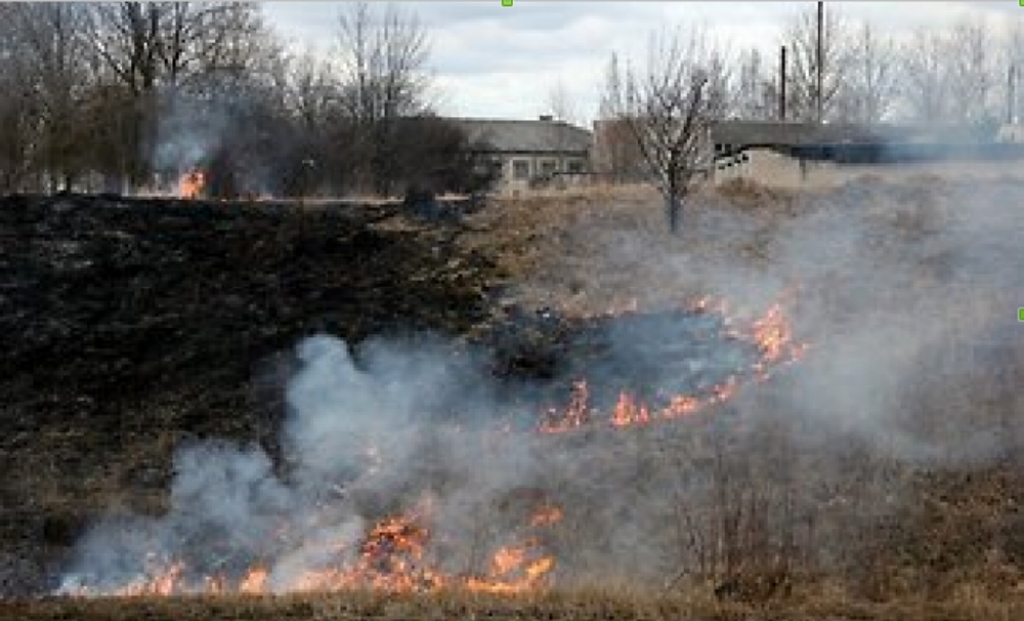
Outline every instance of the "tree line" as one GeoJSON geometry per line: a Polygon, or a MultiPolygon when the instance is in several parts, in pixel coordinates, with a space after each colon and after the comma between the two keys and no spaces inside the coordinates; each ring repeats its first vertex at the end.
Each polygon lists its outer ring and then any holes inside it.
{"type": "Polygon", "coordinates": [[[120,2],[116,3],[0,3],[0,191],[54,191],[81,188],[117,192],[144,190],[155,184],[167,186],[192,167],[207,172],[207,191],[215,197],[261,192],[284,196],[354,193],[394,194],[413,184],[431,184],[461,191],[484,183],[467,137],[458,128],[436,116],[429,100],[429,40],[419,18],[394,6],[347,5],[339,12],[335,45],[330,54],[289,51],[265,20],[260,5],[247,3],[120,2]]]}
{"type": "Polygon", "coordinates": [[[980,138],[994,139],[1000,122],[1016,120],[1017,69],[1024,60],[1024,24],[1016,21],[1000,36],[980,21],[961,20],[945,31],[919,30],[900,44],[868,23],[855,24],[821,5],[797,15],[782,37],[787,62],[765,60],[757,49],[747,49],[730,59],[702,27],[663,29],[651,34],[645,62],[635,62],[612,53],[601,89],[600,119],[619,121],[607,129],[606,163],[613,178],[652,178],[663,194],[669,226],[674,233],[680,229],[684,201],[694,184],[714,166],[708,140],[713,124],[723,119],[868,124],[891,121],[958,126],[980,138]]]}
{"type": "MultiPolygon", "coordinates": [[[[814,9],[802,12],[787,26],[780,43],[787,47],[786,119],[794,121],[820,121],[839,123],[872,123],[895,121],[995,127],[1015,108],[1015,85],[1011,76],[1024,60],[1024,21],[1011,20],[995,28],[980,19],[962,18],[944,29],[918,28],[902,41],[882,33],[873,23],[848,20],[839,12],[826,3],[821,26],[821,119],[818,115],[818,15],[814,9]]],[[[754,48],[738,55],[732,116],[760,120],[779,119],[780,70],[777,58],[766,59],[754,48]]]]}

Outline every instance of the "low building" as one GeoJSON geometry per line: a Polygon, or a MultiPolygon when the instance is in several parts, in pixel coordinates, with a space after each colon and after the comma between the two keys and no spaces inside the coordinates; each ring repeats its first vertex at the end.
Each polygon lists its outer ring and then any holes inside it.
{"type": "Polygon", "coordinates": [[[491,161],[499,172],[494,190],[501,194],[509,195],[555,178],[568,179],[579,178],[590,172],[589,159],[592,142],[592,132],[546,116],[542,116],[537,120],[460,119],[449,119],[466,132],[475,154],[491,161]]]}

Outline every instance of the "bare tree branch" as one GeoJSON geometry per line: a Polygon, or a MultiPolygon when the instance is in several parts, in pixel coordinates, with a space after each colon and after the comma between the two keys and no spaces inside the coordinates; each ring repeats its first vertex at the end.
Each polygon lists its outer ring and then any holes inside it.
{"type": "Polygon", "coordinates": [[[677,232],[683,200],[690,190],[695,177],[707,170],[707,140],[711,124],[723,117],[728,107],[728,74],[721,56],[698,27],[685,32],[678,30],[652,35],[649,43],[647,67],[643,75],[629,69],[625,81],[623,107],[618,116],[629,128],[652,174],[657,178],[666,203],[670,229],[677,232]]]}

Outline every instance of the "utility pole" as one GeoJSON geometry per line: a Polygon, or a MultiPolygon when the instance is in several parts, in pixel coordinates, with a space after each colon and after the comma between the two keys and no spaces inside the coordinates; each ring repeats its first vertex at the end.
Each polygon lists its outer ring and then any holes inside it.
{"type": "Polygon", "coordinates": [[[787,83],[786,68],[786,46],[782,44],[780,51],[779,88],[779,121],[786,121],[786,87],[787,83]]]}
{"type": "Polygon", "coordinates": [[[817,38],[816,61],[816,106],[817,120],[820,125],[823,121],[823,31],[824,3],[820,0],[817,4],[817,38]]]}
{"type": "Polygon", "coordinates": [[[1014,124],[1016,121],[1016,83],[1017,73],[1015,64],[1011,64],[1008,71],[1007,96],[1007,113],[1006,124],[1014,124]]]}

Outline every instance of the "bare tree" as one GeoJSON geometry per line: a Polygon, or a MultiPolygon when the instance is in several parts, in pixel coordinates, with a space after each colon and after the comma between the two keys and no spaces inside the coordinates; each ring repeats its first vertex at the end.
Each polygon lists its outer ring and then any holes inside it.
{"type": "Polygon", "coordinates": [[[35,137],[39,116],[35,85],[35,76],[21,31],[18,26],[23,5],[3,2],[0,6],[0,190],[11,191],[25,188],[32,169],[37,141],[35,137]]]}
{"type": "Polygon", "coordinates": [[[1018,112],[1020,96],[1021,78],[1024,74],[1024,24],[1019,21],[1012,21],[1007,26],[1004,42],[1001,51],[1001,74],[1007,76],[1006,90],[1007,123],[1017,123],[1019,118],[1018,112]]]}
{"type": "Polygon", "coordinates": [[[289,60],[284,79],[284,83],[280,85],[285,94],[287,106],[292,115],[305,127],[315,131],[323,128],[330,116],[331,112],[340,105],[340,87],[333,74],[333,69],[328,62],[317,57],[313,50],[308,49],[302,54],[289,60]]]}
{"type": "Polygon", "coordinates": [[[624,87],[624,108],[618,116],[629,128],[651,172],[657,179],[664,198],[670,230],[675,234],[679,229],[683,200],[690,191],[695,178],[707,169],[710,153],[708,141],[711,124],[722,118],[728,106],[728,74],[722,57],[699,28],[694,28],[685,33],[679,29],[652,36],[649,42],[647,66],[643,74],[628,70],[624,87]]]}
{"type": "Polygon", "coordinates": [[[787,90],[788,94],[787,109],[791,118],[806,121],[821,121],[836,117],[839,97],[847,78],[848,56],[848,40],[844,21],[834,9],[829,9],[825,14],[822,26],[821,55],[821,93],[818,92],[818,28],[816,11],[809,10],[799,14],[788,29],[787,38],[790,55],[787,90]],[[822,118],[818,118],[819,98],[822,118]]]}
{"type": "Polygon", "coordinates": [[[641,179],[646,176],[646,169],[643,165],[643,157],[639,150],[635,136],[631,130],[625,116],[626,107],[624,78],[617,53],[612,52],[603,83],[600,90],[600,101],[597,120],[594,125],[594,151],[593,155],[595,170],[608,176],[609,180],[616,183],[641,179]]]}
{"type": "Polygon", "coordinates": [[[993,119],[990,97],[992,93],[994,67],[990,53],[990,35],[983,22],[971,21],[961,21],[955,25],[946,42],[946,61],[950,100],[950,111],[951,120],[958,123],[972,124],[983,123],[993,119]]]}
{"type": "Polygon", "coordinates": [[[147,2],[121,2],[91,4],[92,39],[95,52],[116,79],[138,96],[160,85],[178,86],[213,74],[240,73],[248,68],[261,42],[260,36],[265,32],[260,19],[258,6],[244,3],[147,2]]]}
{"type": "Polygon", "coordinates": [[[941,121],[947,116],[948,94],[948,83],[944,60],[945,46],[943,39],[938,33],[919,29],[901,51],[901,86],[902,99],[908,110],[909,115],[916,120],[928,123],[941,121]]]}
{"type": "Polygon", "coordinates": [[[624,88],[621,68],[617,53],[612,52],[606,70],[605,81],[601,88],[599,110],[599,117],[604,118],[611,118],[620,113],[624,108],[624,88]]]}
{"type": "Polygon", "coordinates": [[[84,10],[82,5],[71,3],[57,4],[17,4],[10,13],[22,43],[23,60],[27,61],[29,72],[21,77],[32,84],[36,120],[38,155],[42,158],[37,163],[39,171],[47,173],[48,184],[53,190],[59,179],[65,189],[69,188],[85,166],[80,109],[89,76],[85,50],[84,10]]]}
{"type": "Polygon", "coordinates": [[[573,97],[566,87],[561,78],[558,78],[549,90],[547,100],[547,110],[555,119],[575,125],[579,125],[580,115],[574,103],[573,97]]]}
{"type": "Polygon", "coordinates": [[[150,175],[149,158],[155,142],[160,118],[172,112],[161,108],[172,104],[185,93],[209,95],[228,87],[233,88],[250,75],[268,49],[268,34],[262,24],[259,6],[245,3],[141,2],[118,2],[89,4],[92,51],[103,70],[103,81],[123,94],[110,99],[120,104],[107,110],[105,135],[121,137],[120,152],[114,157],[124,166],[120,173],[138,182],[150,175]]]}
{"type": "Polygon", "coordinates": [[[731,115],[746,120],[767,120],[776,118],[777,111],[776,92],[772,79],[763,62],[759,51],[753,48],[740,53],[738,64],[737,82],[732,101],[731,115]]]}
{"type": "Polygon", "coordinates": [[[897,86],[897,74],[894,67],[896,58],[894,44],[891,38],[878,36],[870,23],[864,22],[850,48],[849,97],[853,105],[852,118],[856,121],[867,124],[879,123],[893,104],[897,86]]]}
{"type": "Polygon", "coordinates": [[[403,12],[395,4],[388,4],[379,15],[365,3],[356,3],[340,15],[341,79],[345,105],[355,125],[357,142],[370,166],[371,181],[375,191],[383,196],[391,192],[396,158],[394,150],[396,121],[403,116],[421,114],[427,110],[426,91],[429,83],[426,65],[429,54],[429,45],[425,28],[415,15],[403,12]]]}

